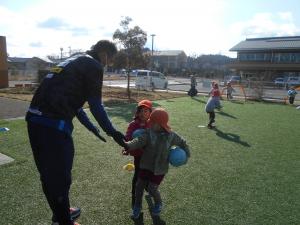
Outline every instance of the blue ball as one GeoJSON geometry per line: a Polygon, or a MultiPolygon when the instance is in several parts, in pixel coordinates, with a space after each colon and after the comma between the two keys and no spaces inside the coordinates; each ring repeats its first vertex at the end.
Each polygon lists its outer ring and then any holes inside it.
{"type": "Polygon", "coordinates": [[[145,131],[145,129],[139,129],[135,130],[132,134],[132,138],[136,138],[142,135],[145,131]]]}
{"type": "Polygon", "coordinates": [[[181,166],[185,164],[187,160],[187,156],[185,151],[182,148],[178,147],[172,147],[169,154],[169,161],[172,166],[177,167],[181,166]]]}

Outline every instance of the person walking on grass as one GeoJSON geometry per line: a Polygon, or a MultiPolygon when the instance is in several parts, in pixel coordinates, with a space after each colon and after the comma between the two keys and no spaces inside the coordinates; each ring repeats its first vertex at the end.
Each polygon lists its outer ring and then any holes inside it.
{"type": "Polygon", "coordinates": [[[288,94],[289,102],[291,104],[293,104],[295,99],[295,97],[297,94],[297,92],[294,87],[291,87],[287,94],[288,94]]]}
{"type": "Polygon", "coordinates": [[[103,64],[110,63],[117,52],[117,48],[112,42],[105,40],[101,40],[91,47],[91,49],[85,54],[76,55],[59,64],[51,70],[44,79],[35,93],[26,116],[29,138],[36,166],[39,172],[43,190],[49,205],[52,211],[52,225],[76,225],[75,219],[79,218],[80,212],[80,208],[70,208],[69,197],[69,191],[71,184],[71,175],[74,153],[74,147],[72,137],[73,126],[72,121],[75,116],[89,131],[93,132],[96,136],[105,141],[100,135],[97,127],[93,125],[82,108],[85,102],[88,102],[92,114],[102,129],[110,136],[121,146],[125,147],[124,135],[113,126],[103,106],[101,97],[103,78],[103,64]]]}
{"type": "Polygon", "coordinates": [[[188,95],[192,97],[196,96],[198,92],[196,88],[197,84],[196,77],[193,75],[191,75],[191,87],[189,91],[188,90],[188,95]]]}
{"type": "MultiPolygon", "coordinates": [[[[127,129],[125,137],[127,142],[133,139],[133,133],[139,129],[144,129],[149,128],[149,124],[148,120],[152,111],[152,102],[149,100],[143,100],[138,103],[133,121],[130,122],[127,129]]],[[[125,149],[123,152],[124,156],[129,154],[134,157],[134,169],[135,167],[134,174],[132,180],[132,193],[131,191],[132,199],[131,204],[133,209],[133,207],[135,202],[135,189],[140,169],[140,162],[143,151],[142,149],[136,149],[129,152],[128,153],[125,149]]]]}
{"type": "Polygon", "coordinates": [[[143,153],[140,162],[140,169],[136,185],[134,206],[132,210],[132,219],[139,219],[142,209],[142,199],[145,188],[147,187],[149,194],[154,198],[154,206],[152,209],[152,217],[159,218],[163,205],[161,196],[159,190],[160,185],[168,171],[169,165],[169,159],[168,159],[170,148],[175,145],[185,150],[188,159],[190,156],[189,148],[184,139],[174,132],[172,132],[170,127],[168,124],[169,117],[167,112],[162,108],[155,108],[150,115],[149,122],[151,127],[145,131],[141,136],[132,140],[133,141],[126,142],[126,147],[129,152],[135,149],[143,149],[143,153]]]}
{"type": "Polygon", "coordinates": [[[206,112],[209,114],[209,122],[207,126],[210,129],[212,129],[215,122],[215,114],[214,110],[215,108],[219,109],[223,108],[222,107],[220,103],[220,93],[218,84],[216,82],[212,82],[212,88],[209,94],[210,96],[205,107],[206,112]]]}
{"type": "Polygon", "coordinates": [[[235,92],[234,88],[232,87],[231,82],[227,82],[227,84],[225,88],[223,89],[226,90],[226,94],[227,100],[232,100],[233,98],[232,93],[235,92]]]}

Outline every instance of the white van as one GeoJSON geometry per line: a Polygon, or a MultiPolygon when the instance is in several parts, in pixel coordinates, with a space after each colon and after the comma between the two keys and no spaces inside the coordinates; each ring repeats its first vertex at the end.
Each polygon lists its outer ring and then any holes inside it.
{"type": "Polygon", "coordinates": [[[161,73],[156,71],[144,70],[137,70],[136,73],[135,87],[138,89],[167,89],[168,83],[168,81],[166,77],[161,73]]]}

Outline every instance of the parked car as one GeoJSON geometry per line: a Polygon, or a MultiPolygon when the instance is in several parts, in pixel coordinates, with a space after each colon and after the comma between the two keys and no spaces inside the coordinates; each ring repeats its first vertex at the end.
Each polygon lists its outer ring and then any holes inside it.
{"type": "Polygon", "coordinates": [[[293,86],[300,86],[300,77],[288,77],[286,81],[285,87],[287,88],[285,89],[288,89],[293,86]]]}
{"type": "MultiPolygon", "coordinates": [[[[128,74],[126,69],[122,69],[120,75],[122,77],[127,77],[127,73],[128,74]]],[[[135,77],[136,75],[136,70],[131,70],[129,73],[130,77],[135,77]]]]}
{"type": "Polygon", "coordinates": [[[126,69],[122,69],[120,72],[120,76],[122,77],[126,77],[127,75],[126,69]]]}
{"type": "Polygon", "coordinates": [[[278,87],[283,87],[285,85],[285,81],[283,77],[279,77],[274,80],[274,84],[278,87]]]}
{"type": "Polygon", "coordinates": [[[144,70],[137,70],[136,73],[135,87],[138,89],[156,89],[154,88],[161,89],[167,89],[168,83],[168,81],[166,77],[161,73],[156,71],[144,70]]]}

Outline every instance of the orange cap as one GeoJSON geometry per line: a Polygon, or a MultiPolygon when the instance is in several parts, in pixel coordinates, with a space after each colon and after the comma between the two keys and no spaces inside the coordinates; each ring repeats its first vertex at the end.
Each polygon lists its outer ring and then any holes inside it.
{"type": "Polygon", "coordinates": [[[152,102],[150,100],[144,99],[146,100],[143,100],[138,103],[138,107],[143,106],[147,108],[152,109],[152,102]]]}
{"type": "Polygon", "coordinates": [[[172,131],[171,130],[170,126],[168,124],[169,117],[167,111],[165,109],[161,108],[156,108],[150,115],[149,121],[151,122],[149,123],[156,123],[160,125],[162,127],[168,132],[172,131]]]}

